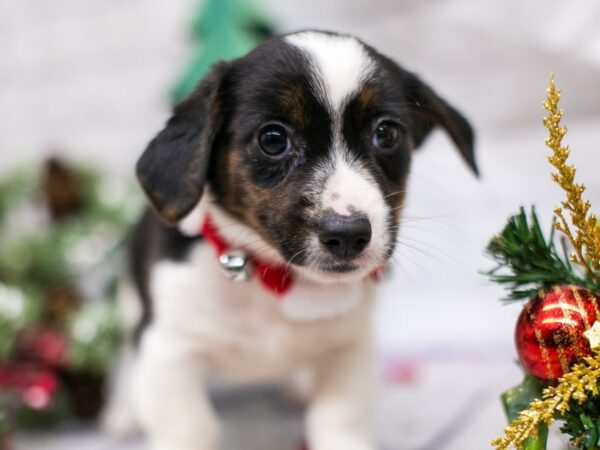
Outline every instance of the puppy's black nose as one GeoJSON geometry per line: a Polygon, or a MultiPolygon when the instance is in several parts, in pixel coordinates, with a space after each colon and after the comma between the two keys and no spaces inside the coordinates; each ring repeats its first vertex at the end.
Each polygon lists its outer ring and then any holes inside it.
{"type": "Polygon", "coordinates": [[[334,214],[327,215],[321,224],[321,229],[319,236],[320,241],[325,248],[332,254],[340,258],[351,259],[357,256],[366,248],[370,241],[371,237],[371,225],[367,217],[363,214],[356,213],[349,216],[334,214]]]}

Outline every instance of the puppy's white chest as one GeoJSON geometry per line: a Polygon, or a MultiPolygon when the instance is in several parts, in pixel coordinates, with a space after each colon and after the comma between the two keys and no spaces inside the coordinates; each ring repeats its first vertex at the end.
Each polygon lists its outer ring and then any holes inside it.
{"type": "Polygon", "coordinates": [[[355,283],[324,285],[298,279],[285,297],[279,298],[267,291],[256,278],[246,282],[232,282],[223,275],[211,248],[205,244],[198,244],[192,251],[189,261],[182,263],[166,261],[160,263],[153,269],[151,284],[156,326],[180,334],[203,354],[208,354],[219,372],[242,374],[249,378],[258,378],[278,375],[303,364],[353,339],[369,321],[371,282],[359,281],[355,283]]]}

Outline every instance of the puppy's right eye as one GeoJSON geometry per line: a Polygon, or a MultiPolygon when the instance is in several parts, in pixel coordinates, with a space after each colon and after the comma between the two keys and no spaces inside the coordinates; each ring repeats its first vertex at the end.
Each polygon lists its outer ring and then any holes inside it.
{"type": "Polygon", "coordinates": [[[382,120],[377,126],[373,134],[372,142],[375,147],[382,149],[389,149],[394,147],[399,138],[400,134],[399,128],[397,124],[389,120],[382,120]]]}
{"type": "Polygon", "coordinates": [[[284,154],[291,148],[291,142],[285,129],[279,125],[270,125],[261,130],[258,140],[259,140],[259,144],[263,152],[269,156],[279,156],[284,154]]]}

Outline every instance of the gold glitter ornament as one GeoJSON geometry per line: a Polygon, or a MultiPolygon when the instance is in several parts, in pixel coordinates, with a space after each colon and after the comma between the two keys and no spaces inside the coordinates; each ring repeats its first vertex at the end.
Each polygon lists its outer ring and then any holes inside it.
{"type": "Polygon", "coordinates": [[[567,198],[554,211],[557,217],[554,222],[554,227],[568,238],[572,245],[574,250],[571,260],[585,268],[593,278],[600,281],[600,277],[597,272],[600,268],[600,230],[597,219],[594,214],[589,213],[591,206],[590,202],[583,199],[582,195],[585,190],[585,185],[574,182],[576,171],[575,166],[567,164],[570,151],[569,146],[562,146],[562,140],[567,131],[566,127],[561,126],[560,122],[564,112],[558,105],[560,99],[561,91],[556,88],[553,75],[552,75],[543,106],[550,113],[543,120],[544,126],[548,129],[549,135],[545,142],[554,154],[548,157],[550,163],[556,168],[557,172],[552,174],[552,179],[565,191],[567,198]],[[572,228],[566,220],[565,213],[570,213],[572,228]]]}

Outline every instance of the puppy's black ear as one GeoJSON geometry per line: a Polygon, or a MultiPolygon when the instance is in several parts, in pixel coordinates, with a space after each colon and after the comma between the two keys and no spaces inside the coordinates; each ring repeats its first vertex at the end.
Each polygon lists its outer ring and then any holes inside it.
{"type": "Polygon", "coordinates": [[[415,147],[419,147],[435,126],[442,126],[452,139],[463,158],[476,176],[480,174],[475,160],[474,149],[474,132],[468,120],[458,111],[435,93],[431,88],[412,73],[407,73],[405,84],[408,99],[412,106],[413,117],[412,134],[415,147]]]}
{"type": "Polygon", "coordinates": [[[137,177],[151,204],[156,211],[167,224],[174,225],[194,208],[202,195],[214,140],[222,124],[222,118],[219,94],[228,70],[228,63],[218,63],[198,86],[193,93],[176,106],[164,129],[151,141],[138,161],[136,168],[137,177]]]}

